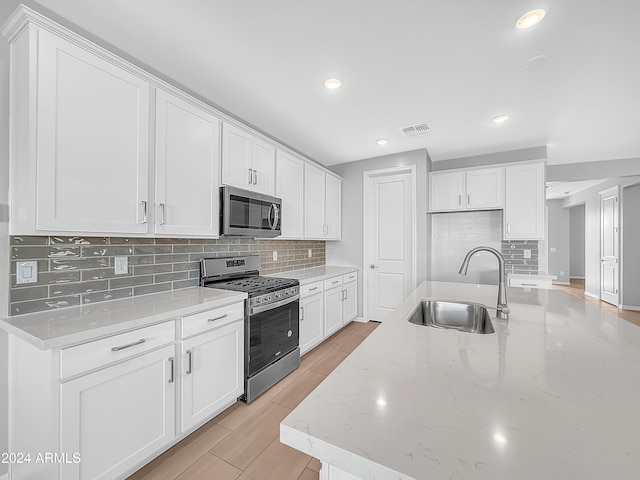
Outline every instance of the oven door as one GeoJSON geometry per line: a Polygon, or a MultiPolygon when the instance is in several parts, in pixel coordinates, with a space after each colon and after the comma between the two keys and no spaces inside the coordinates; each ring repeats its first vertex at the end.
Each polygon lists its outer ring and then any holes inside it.
{"type": "Polygon", "coordinates": [[[255,307],[248,312],[248,329],[247,340],[248,344],[246,350],[248,359],[245,363],[247,377],[251,377],[266,367],[295,349],[299,344],[299,296],[298,295],[264,306],[255,307]]]}
{"type": "Polygon", "coordinates": [[[221,234],[229,236],[274,237],[281,234],[281,199],[232,187],[221,187],[221,201],[222,205],[221,218],[221,234]]]}

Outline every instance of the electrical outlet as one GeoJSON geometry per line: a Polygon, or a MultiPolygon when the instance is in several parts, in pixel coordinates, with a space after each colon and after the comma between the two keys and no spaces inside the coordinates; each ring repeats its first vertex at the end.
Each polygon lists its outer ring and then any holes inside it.
{"type": "Polygon", "coordinates": [[[311,258],[312,258],[312,249],[308,249],[308,257],[311,258]]]}
{"type": "Polygon", "coordinates": [[[277,251],[273,251],[272,254],[273,261],[277,261],[278,255],[277,256],[277,251]]]}
{"type": "Polygon", "coordinates": [[[551,247],[550,250],[551,253],[556,253],[557,251],[556,247],[551,247]]]}
{"type": "Polygon", "coordinates": [[[524,254],[524,258],[526,259],[530,259],[531,257],[531,250],[527,249],[525,249],[523,250],[524,254]]]}
{"type": "Polygon", "coordinates": [[[16,265],[16,284],[20,284],[33,283],[37,282],[38,276],[38,270],[37,261],[26,261],[22,262],[18,262],[16,265]]]}
{"type": "Polygon", "coordinates": [[[120,275],[127,274],[128,272],[128,257],[124,256],[120,256],[122,257],[115,257],[115,273],[116,275],[120,275]]]}
{"type": "Polygon", "coordinates": [[[565,274],[565,272],[563,271],[561,271],[559,272],[560,276],[564,276],[565,274]]]}

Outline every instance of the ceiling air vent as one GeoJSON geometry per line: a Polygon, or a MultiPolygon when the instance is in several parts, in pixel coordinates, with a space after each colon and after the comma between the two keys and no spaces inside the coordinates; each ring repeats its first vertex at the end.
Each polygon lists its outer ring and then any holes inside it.
{"type": "Polygon", "coordinates": [[[428,133],[430,130],[430,125],[427,121],[422,123],[416,124],[400,128],[399,130],[401,131],[405,138],[408,138],[428,133]]]}

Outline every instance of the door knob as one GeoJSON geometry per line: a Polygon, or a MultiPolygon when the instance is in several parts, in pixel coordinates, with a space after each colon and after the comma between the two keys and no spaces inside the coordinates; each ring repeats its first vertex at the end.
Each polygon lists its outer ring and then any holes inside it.
{"type": "Polygon", "coordinates": [[[377,265],[373,264],[372,265],[371,263],[370,268],[373,269],[379,268],[377,265]]]}

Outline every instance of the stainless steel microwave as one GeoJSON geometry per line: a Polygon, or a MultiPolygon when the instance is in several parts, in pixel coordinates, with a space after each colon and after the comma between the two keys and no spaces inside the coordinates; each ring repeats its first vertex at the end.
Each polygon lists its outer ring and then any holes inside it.
{"type": "Polygon", "coordinates": [[[220,232],[222,236],[275,237],[281,235],[281,199],[275,197],[233,187],[223,186],[220,190],[221,203],[220,232]]]}

